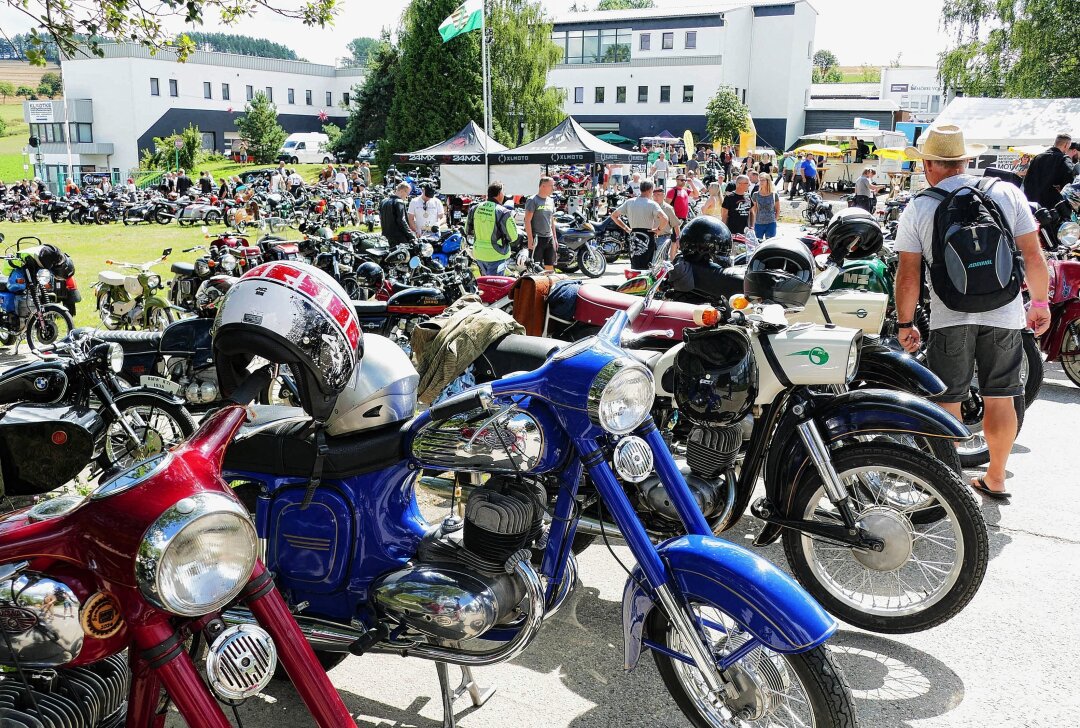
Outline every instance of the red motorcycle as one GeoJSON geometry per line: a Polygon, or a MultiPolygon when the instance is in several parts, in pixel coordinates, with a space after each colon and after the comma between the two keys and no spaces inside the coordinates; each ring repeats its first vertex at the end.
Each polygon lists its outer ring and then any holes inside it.
{"type": "MultiPolygon", "coordinates": [[[[233,704],[258,692],[269,682],[279,659],[320,728],[355,725],[259,559],[258,538],[247,512],[220,477],[224,450],[246,418],[246,405],[269,383],[268,369],[248,377],[228,405],[211,415],[184,445],[139,464],[103,484],[88,497],[62,496],[0,517],[0,664],[15,668],[1,675],[0,725],[163,728],[162,689],[189,725],[210,728],[231,727],[218,700],[233,704]],[[246,603],[258,624],[227,627],[219,613],[236,602],[246,603]],[[207,644],[203,680],[193,660],[207,644]]],[[[68,440],[59,429],[50,438],[58,448],[68,440]]]]}
{"type": "Polygon", "coordinates": [[[1072,259],[1060,259],[1050,258],[1048,262],[1049,270],[1049,302],[1051,318],[1050,328],[1039,338],[1039,345],[1049,361],[1059,361],[1067,377],[1076,385],[1080,387],[1080,261],[1072,259]]]}

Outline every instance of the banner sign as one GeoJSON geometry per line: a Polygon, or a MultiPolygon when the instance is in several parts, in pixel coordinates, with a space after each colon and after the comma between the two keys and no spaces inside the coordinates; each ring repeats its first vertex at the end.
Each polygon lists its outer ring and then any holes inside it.
{"type": "Polygon", "coordinates": [[[51,123],[54,121],[53,108],[53,101],[27,101],[28,109],[29,123],[51,123]]]}

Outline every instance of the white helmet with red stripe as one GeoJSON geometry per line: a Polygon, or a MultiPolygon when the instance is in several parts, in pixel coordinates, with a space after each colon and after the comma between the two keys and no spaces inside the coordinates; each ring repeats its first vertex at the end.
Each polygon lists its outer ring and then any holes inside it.
{"type": "Polygon", "coordinates": [[[214,328],[213,354],[221,386],[227,394],[242,380],[253,357],[257,356],[277,364],[288,365],[296,382],[302,407],[317,421],[324,421],[330,416],[338,395],[347,384],[363,353],[362,332],[348,295],[330,275],[308,264],[289,261],[267,262],[250,270],[237,280],[219,306],[214,328]]]}

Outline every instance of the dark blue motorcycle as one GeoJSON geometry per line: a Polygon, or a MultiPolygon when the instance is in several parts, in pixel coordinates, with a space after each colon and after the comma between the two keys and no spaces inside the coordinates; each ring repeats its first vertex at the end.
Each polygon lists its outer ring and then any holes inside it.
{"type": "MultiPolygon", "coordinates": [[[[446,400],[401,426],[414,410],[417,377],[406,356],[385,338],[365,336],[365,356],[323,434],[315,437],[301,409],[261,407],[227,452],[223,470],[253,511],[266,562],[311,643],[327,668],[350,654],[384,651],[436,661],[443,693],[444,725],[453,726],[453,690],[446,665],[460,665],[475,705],[483,702],[469,669],[513,659],[531,643],[545,619],[559,609],[576,585],[576,563],[571,547],[583,506],[577,490],[587,472],[601,506],[627,543],[638,564],[628,574],[623,601],[625,666],[633,669],[643,648],[651,651],[667,688],[693,726],[794,724],[833,728],[855,726],[852,699],[824,644],[837,625],[793,579],[751,552],[714,536],[650,415],[655,389],[650,370],[619,347],[622,330],[638,311],[616,312],[598,334],[552,354],[538,370],[511,375],[446,400]],[[618,479],[635,481],[656,471],[687,533],[655,546],[618,479]],[[487,479],[468,494],[461,519],[453,514],[433,525],[420,515],[414,488],[421,469],[487,479]]],[[[242,610],[231,610],[225,620],[241,624],[252,617],[242,610]]]]}

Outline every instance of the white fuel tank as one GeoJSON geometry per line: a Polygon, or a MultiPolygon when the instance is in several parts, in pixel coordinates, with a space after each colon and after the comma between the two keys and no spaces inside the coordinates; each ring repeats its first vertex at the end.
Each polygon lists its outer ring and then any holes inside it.
{"type": "Polygon", "coordinates": [[[879,335],[885,320],[889,302],[886,294],[874,292],[850,290],[839,290],[812,295],[802,311],[787,313],[787,319],[792,324],[802,322],[821,324],[833,323],[840,327],[860,329],[867,335],[879,335]]]}
{"type": "Polygon", "coordinates": [[[812,385],[821,386],[845,384],[848,379],[849,366],[852,370],[857,362],[859,344],[862,334],[858,329],[834,326],[824,326],[803,322],[789,327],[775,334],[763,334],[752,338],[755,356],[758,363],[760,383],[756,404],[765,405],[772,401],[785,388],[782,378],[773,368],[779,367],[788,381],[795,385],[812,385]],[[766,355],[765,347],[771,348],[772,356],[766,355]]]}

